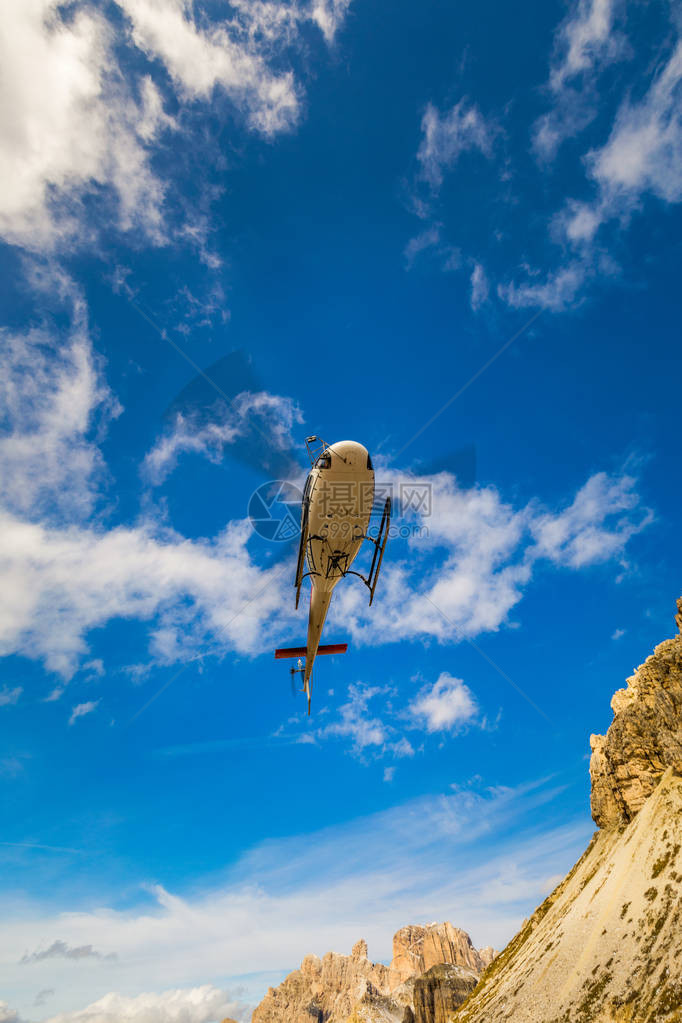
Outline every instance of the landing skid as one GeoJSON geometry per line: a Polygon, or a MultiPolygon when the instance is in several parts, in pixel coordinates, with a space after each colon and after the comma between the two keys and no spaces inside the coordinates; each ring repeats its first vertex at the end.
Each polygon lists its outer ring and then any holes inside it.
{"type": "Polygon", "coordinates": [[[378,533],[376,538],[369,536],[362,537],[375,545],[374,552],[369,572],[367,578],[358,572],[351,570],[344,572],[344,576],[351,574],[358,576],[368,588],[370,593],[369,606],[371,606],[376,588],[389,532],[391,511],[391,498],[387,497],[384,507],[378,533]]]}

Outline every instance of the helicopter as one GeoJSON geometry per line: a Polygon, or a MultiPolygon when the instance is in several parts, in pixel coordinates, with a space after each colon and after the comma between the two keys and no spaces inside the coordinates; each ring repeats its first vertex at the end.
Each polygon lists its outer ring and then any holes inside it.
{"type": "MultiPolygon", "coordinates": [[[[338,580],[348,574],[358,575],[370,590],[370,605],[373,599],[390,524],[391,502],[387,498],[377,539],[366,534],[373,505],[374,480],[371,459],[365,447],[348,440],[329,446],[315,436],[306,439],[306,448],[312,465],[301,504],[301,526],[295,582],[297,609],[303,579],[311,577],[309,634],[306,646],[276,650],[275,657],[297,658],[297,666],[291,669],[292,681],[297,674],[302,675],[310,713],[311,673],[316,655],[346,653],[347,644],[320,645],[319,640],[331,597],[331,592],[338,580]],[[336,467],[354,464],[366,489],[371,484],[372,495],[368,501],[363,500],[362,514],[357,517],[358,530],[329,558],[329,528],[325,533],[312,527],[311,495],[318,476],[332,469],[332,461],[336,467]],[[368,577],[349,568],[365,539],[375,545],[368,577]],[[341,445],[350,445],[356,452],[350,463],[341,460],[341,445]]],[[[164,412],[164,421],[170,426],[180,418],[197,429],[215,425],[220,427],[245,395],[256,397],[267,391],[256,373],[249,356],[243,350],[233,350],[200,371],[185,385],[164,412]]],[[[265,480],[286,481],[297,477],[301,467],[299,455],[292,445],[285,442],[273,444],[267,418],[259,428],[257,420],[243,422],[236,441],[230,444],[225,453],[231,459],[254,470],[265,480]]],[[[473,486],[476,478],[476,449],[469,444],[432,461],[414,463],[411,470],[420,476],[446,471],[453,473],[464,488],[473,486]]],[[[293,528],[283,537],[274,561],[292,555],[298,530],[293,528]]],[[[337,483],[350,482],[353,472],[341,477],[337,483]]],[[[286,491],[292,498],[297,488],[287,484],[286,491]]],[[[322,525],[331,525],[325,512],[322,525]]]]}
{"type": "Polygon", "coordinates": [[[304,647],[277,648],[275,658],[298,658],[297,667],[290,669],[293,678],[297,673],[302,676],[302,690],[307,696],[309,716],[311,711],[312,671],[316,656],[347,652],[347,643],[320,645],[320,639],[335,586],[342,579],[354,574],[368,587],[370,607],[373,601],[390,527],[391,497],[386,498],[377,535],[373,537],[368,532],[374,501],[374,472],[370,453],[361,443],[347,440],[328,445],[320,438],[313,436],[306,439],[306,447],[311,463],[302,498],[300,539],[294,584],[296,588],[296,609],[298,609],[302,584],[307,577],[311,580],[307,641],[304,647]],[[373,545],[372,561],[367,576],[350,568],[365,541],[373,545]]]}

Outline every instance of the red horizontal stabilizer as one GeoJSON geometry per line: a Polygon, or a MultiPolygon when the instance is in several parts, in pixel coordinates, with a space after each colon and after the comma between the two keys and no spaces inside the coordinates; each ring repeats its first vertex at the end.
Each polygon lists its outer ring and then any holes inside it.
{"type": "MultiPolygon", "coordinates": [[[[275,658],[279,659],[284,658],[305,657],[308,649],[305,647],[283,648],[279,648],[275,650],[275,658]]],[[[337,644],[323,645],[318,648],[318,655],[346,653],[348,647],[347,643],[337,644]]]]}

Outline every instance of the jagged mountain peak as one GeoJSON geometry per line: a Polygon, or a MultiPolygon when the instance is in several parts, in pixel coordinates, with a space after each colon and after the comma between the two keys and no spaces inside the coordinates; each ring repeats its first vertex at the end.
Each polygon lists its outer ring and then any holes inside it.
{"type": "Polygon", "coordinates": [[[362,939],[355,943],[350,956],[330,952],[321,958],[311,954],[305,957],[299,970],[292,971],[277,988],[271,988],[253,1014],[253,1023],[430,1023],[442,1023],[474,988],[482,971],[496,953],[490,947],[477,951],[467,933],[448,922],[423,925],[409,925],[400,929],[393,937],[393,957],[389,967],[369,961],[367,943],[362,939]]]}

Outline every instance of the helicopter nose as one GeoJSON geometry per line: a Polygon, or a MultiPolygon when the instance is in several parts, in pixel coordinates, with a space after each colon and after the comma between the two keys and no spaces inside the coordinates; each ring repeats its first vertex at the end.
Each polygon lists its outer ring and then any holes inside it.
{"type": "Polygon", "coordinates": [[[330,446],[332,457],[332,464],[337,471],[341,471],[358,470],[367,468],[369,463],[369,457],[367,449],[361,444],[354,441],[346,440],[337,442],[330,446]]]}

